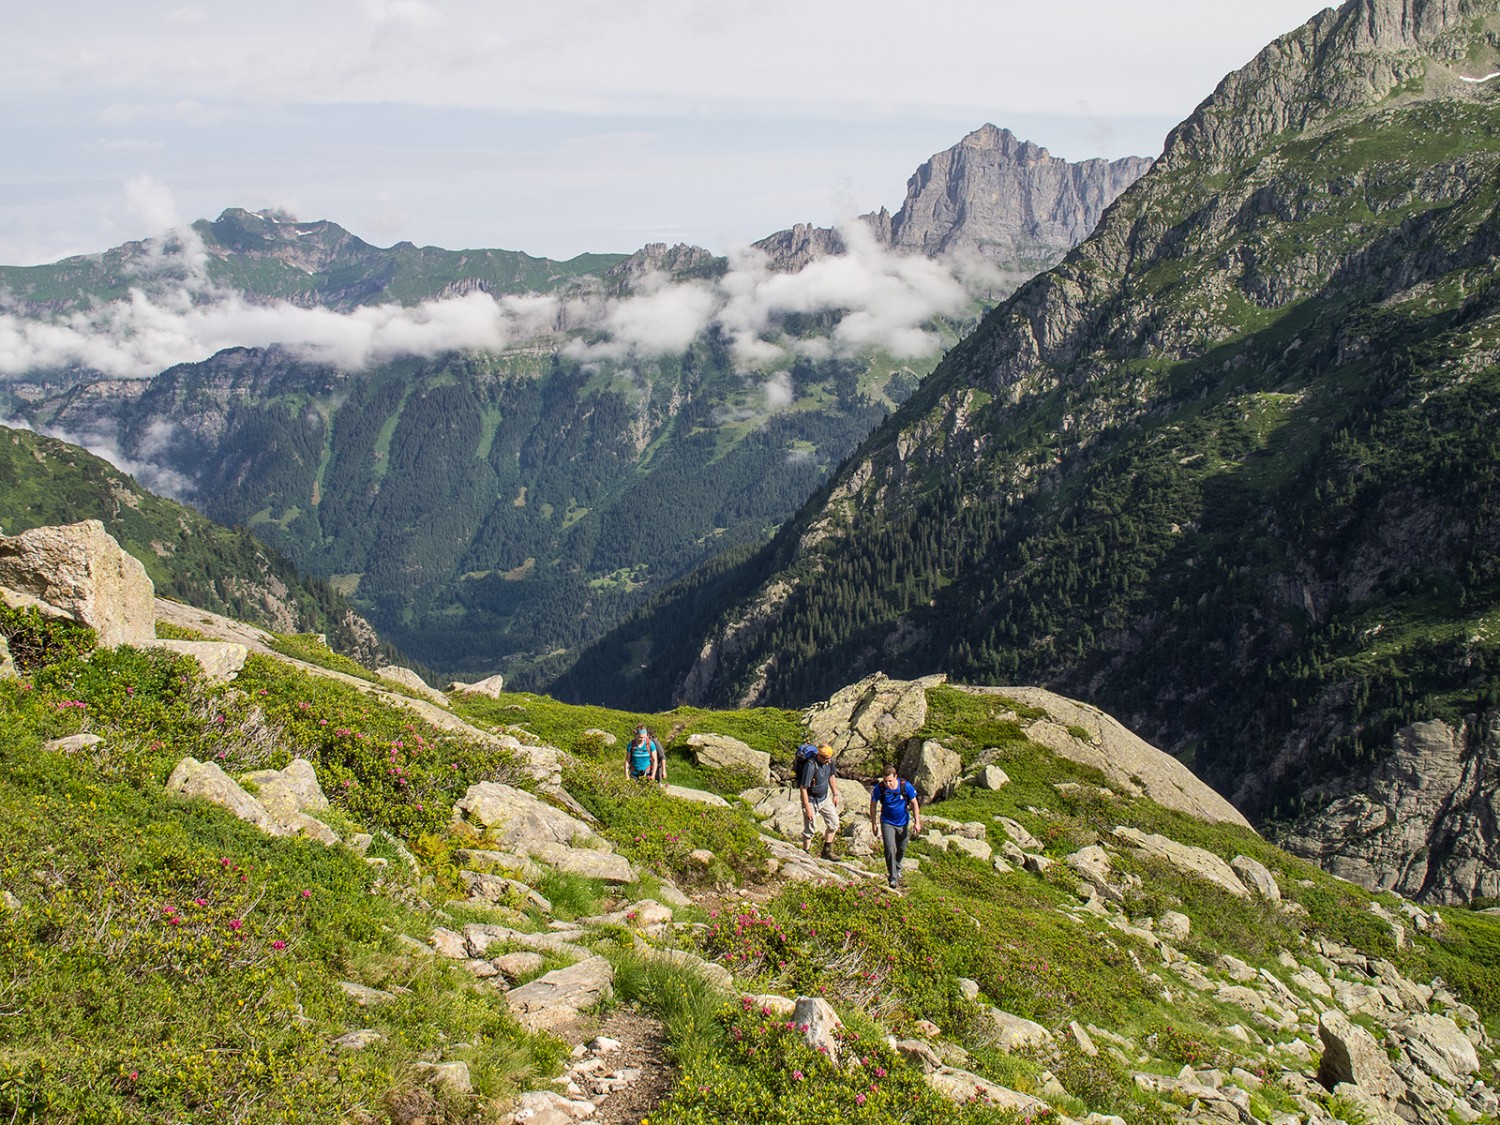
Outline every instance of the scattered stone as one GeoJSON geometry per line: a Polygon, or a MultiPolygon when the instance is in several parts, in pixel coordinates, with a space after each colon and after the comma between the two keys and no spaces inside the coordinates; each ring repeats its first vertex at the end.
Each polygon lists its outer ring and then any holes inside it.
{"type": "Polygon", "coordinates": [[[495,838],[508,845],[532,844],[547,842],[569,845],[586,842],[603,843],[592,828],[581,820],[542,801],[530,793],[498,782],[482,782],[471,786],[455,806],[455,819],[461,819],[479,830],[492,832],[495,838]]]}
{"type": "Polygon", "coordinates": [[[981,990],[978,982],[968,978],[958,977],[956,983],[963,999],[972,1001],[978,998],[981,990]]]}
{"type": "Polygon", "coordinates": [[[979,788],[992,791],[1001,789],[1011,780],[1003,769],[995,765],[987,765],[980,770],[972,780],[974,785],[979,788]]]}
{"type": "Polygon", "coordinates": [[[1274,877],[1267,867],[1258,861],[1244,855],[1237,855],[1230,862],[1231,869],[1241,878],[1242,882],[1262,898],[1273,903],[1280,903],[1282,899],[1281,891],[1274,877]]]}
{"type": "Polygon", "coordinates": [[[929,1075],[942,1067],[942,1061],[927,1043],[920,1040],[907,1039],[894,1042],[894,1049],[908,1062],[929,1075]]]}
{"type": "Polygon", "coordinates": [[[155,639],[150,646],[170,651],[191,658],[199,664],[207,681],[214,684],[227,684],[236,679],[249,655],[248,645],[232,642],[155,639]]]}
{"type": "Polygon", "coordinates": [[[93,519],[69,525],[38,527],[10,537],[0,536],[0,586],[23,596],[3,599],[9,604],[44,604],[95,631],[99,648],[133,645],[142,649],[155,643],[154,587],[143,565],[119,546],[99,520],[93,519]]]}
{"type": "Polygon", "coordinates": [[[43,744],[42,749],[50,752],[75,753],[91,748],[104,742],[103,738],[96,734],[90,733],[82,733],[62,738],[48,741],[43,744]]]}
{"type": "Polygon", "coordinates": [[[1188,916],[1180,912],[1174,911],[1166,911],[1156,921],[1157,932],[1165,939],[1175,941],[1182,941],[1187,939],[1191,932],[1191,922],[1188,916]]]}
{"type": "Polygon", "coordinates": [[[982,1104],[1000,1110],[1012,1110],[1029,1117],[1051,1108],[1047,1102],[995,1084],[967,1070],[945,1066],[926,1075],[927,1081],[939,1093],[960,1105],[982,1104]]]}
{"type": "Polygon", "coordinates": [[[1409,1016],[1393,1029],[1403,1042],[1408,1056],[1430,1076],[1450,1086],[1463,1087],[1479,1069],[1479,1060],[1474,1046],[1453,1021],[1439,1015],[1423,1013],[1409,1016]]]}
{"type": "Polygon", "coordinates": [[[566,846],[549,842],[524,848],[530,856],[563,872],[623,885],[634,882],[637,877],[635,870],[626,858],[611,851],[566,846]]]}
{"type": "Polygon", "coordinates": [[[435,951],[443,956],[453,959],[465,959],[470,956],[464,935],[455,932],[438,926],[432,932],[430,940],[435,951]]]}
{"type": "Polygon", "coordinates": [[[396,998],[393,993],[347,981],[341,981],[337,983],[341,990],[360,1007],[371,1007],[390,1002],[396,998]]]}
{"type": "Polygon", "coordinates": [[[251,824],[268,834],[277,834],[278,825],[257,799],[249,794],[214,762],[202,762],[187,756],[174,769],[166,784],[166,791],[190,798],[201,798],[226,809],[239,819],[251,824]]]}
{"type": "Polygon", "coordinates": [[[497,700],[503,692],[504,678],[500,675],[495,675],[474,683],[467,683],[460,681],[452,681],[447,686],[447,691],[452,693],[480,695],[497,700]]]}
{"type": "Polygon", "coordinates": [[[418,956],[435,956],[436,952],[433,948],[420,940],[404,933],[397,933],[395,937],[396,942],[408,952],[418,956]]]}
{"type": "Polygon", "coordinates": [[[1185,873],[1202,878],[1239,897],[1249,898],[1250,892],[1229,864],[1216,855],[1204,849],[1185,845],[1161,835],[1151,834],[1126,826],[1117,826],[1112,832],[1116,838],[1152,856],[1163,860],[1185,873]]]}
{"type": "Polygon", "coordinates": [[[548,1031],[556,1033],[576,1022],[579,1012],[601,1001],[612,993],[613,968],[604,957],[591,956],[577,964],[545,974],[537,979],[506,994],[506,1002],[520,1024],[530,1032],[548,1031]]]}
{"type": "Polygon", "coordinates": [[[415,1069],[422,1075],[430,1086],[452,1094],[468,1094],[473,1092],[471,1077],[466,1062],[460,1061],[435,1063],[419,1061],[415,1065],[415,1069]]]}
{"type": "Polygon", "coordinates": [[[839,1044],[835,1034],[844,1026],[833,1008],[825,999],[801,996],[796,999],[794,1011],[791,1018],[809,1047],[826,1055],[836,1065],[839,1059],[839,1044]]]}
{"type": "Polygon", "coordinates": [[[930,1039],[936,1039],[940,1037],[941,1033],[939,1026],[925,1019],[918,1019],[913,1025],[914,1029],[925,1038],[930,1039]]]}
{"type": "Polygon", "coordinates": [[[1370,1033],[1362,1027],[1354,1024],[1339,1010],[1331,1010],[1319,1016],[1318,1033],[1323,1045],[1323,1053],[1317,1080],[1326,1088],[1332,1090],[1342,1084],[1351,1084],[1380,1101],[1393,1104],[1405,1091],[1406,1086],[1370,1033]]]}
{"type": "Polygon", "coordinates": [[[753,1006],[769,1015],[782,1016],[791,1016],[796,1007],[796,1001],[790,998],[772,994],[747,994],[745,998],[751,1001],[753,1006]]]}
{"type": "Polygon", "coordinates": [[[729,807],[729,802],[717,794],[705,790],[670,784],[666,784],[660,788],[669,795],[681,799],[692,801],[714,807],[729,807]]]}
{"type": "Polygon", "coordinates": [[[296,758],[282,770],[261,770],[243,776],[242,781],[256,785],[256,798],[271,815],[279,820],[286,820],[296,813],[308,813],[326,810],[330,805],[317,780],[313,766],[306,759],[296,758]]]}
{"type": "Polygon", "coordinates": [[[344,1050],[361,1050],[377,1042],[383,1041],[385,1037],[382,1033],[373,1029],[361,1029],[346,1033],[332,1040],[334,1046],[344,1050]]]}
{"type": "Polygon", "coordinates": [[[619,743],[619,739],[614,733],[597,728],[587,728],[583,733],[583,737],[596,740],[606,747],[616,747],[619,743]]]}
{"type": "Polygon", "coordinates": [[[709,733],[694,733],[688,737],[687,744],[697,766],[709,769],[732,769],[749,773],[761,781],[762,785],[770,785],[771,754],[755,750],[743,742],[728,736],[709,733]]]}
{"type": "Polygon", "coordinates": [[[541,954],[533,951],[516,951],[494,958],[491,963],[497,971],[513,982],[534,974],[543,967],[545,959],[541,954]]]}
{"type": "Polygon", "coordinates": [[[1043,874],[1053,866],[1055,861],[1041,854],[1026,853],[1023,858],[1023,865],[1025,869],[1039,875],[1043,874]]]}
{"type": "Polygon", "coordinates": [[[364,855],[373,841],[373,836],[368,833],[354,833],[345,842],[348,847],[358,855],[364,855]]]}
{"type": "Polygon", "coordinates": [[[1054,1038],[1048,1029],[1033,1021],[1012,1014],[992,1006],[981,1009],[981,1024],[986,1027],[990,1041],[1001,1050],[1008,1052],[1051,1043],[1054,1038]]]}
{"type": "Polygon", "coordinates": [[[1039,852],[1043,849],[1043,844],[1025,828],[1012,818],[1001,816],[996,816],[995,821],[1000,824],[1006,835],[1022,851],[1039,852]]]}
{"type": "Polygon", "coordinates": [[[426,683],[419,674],[408,668],[387,664],[375,668],[375,676],[388,681],[417,694],[439,706],[448,707],[449,701],[446,695],[426,683]]]}
{"type": "Polygon", "coordinates": [[[1069,1032],[1081,1051],[1089,1057],[1097,1056],[1098,1050],[1088,1033],[1077,1021],[1070,1021],[1068,1028],[1069,1032]]]}

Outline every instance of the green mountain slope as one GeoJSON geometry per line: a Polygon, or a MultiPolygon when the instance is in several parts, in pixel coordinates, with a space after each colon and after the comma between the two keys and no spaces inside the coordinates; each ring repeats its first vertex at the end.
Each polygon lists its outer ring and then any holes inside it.
{"type": "Polygon", "coordinates": [[[226,352],[203,364],[179,366],[120,395],[116,384],[86,385],[58,397],[45,418],[72,432],[116,432],[124,448],[155,447],[154,460],[194,481],[196,502],[221,523],[245,527],[310,573],[330,577],[393,643],[431,667],[447,672],[523,674],[603,632],[647,592],[723,550],[760,542],[917,382],[909,367],[884,362],[797,361],[786,375],[793,402],[772,408],[759,378],[742,375],[721,340],[709,339],[676,356],[653,361],[585,363],[531,350],[389,363],[357,374],[302,362],[278,350],[226,352]]]}
{"type": "Polygon", "coordinates": [[[0,290],[7,291],[14,310],[32,314],[72,312],[125,297],[132,288],[183,284],[190,270],[201,267],[204,281],[236,292],[253,301],[281,301],[342,311],[377,303],[411,304],[479,289],[496,295],[551,290],[584,275],[601,275],[627,257],[622,254],[582,254],[563,263],[505,250],[452,251],[402,242],[386,249],[373,246],[327,220],[302,223],[265,212],[255,213],[232,207],[214,221],[200,220],[191,227],[201,246],[187,245],[181,235],[126,244],[97,255],[76,256],[56,263],[26,267],[0,266],[0,290]]]}
{"type": "MultiPolygon", "coordinates": [[[[729,735],[785,761],[807,728],[786,711],[632,713],[570,707],[530,694],[454,698],[451,713],[255,654],[230,685],[207,682],[192,661],[168,651],[99,650],[76,628],[69,642],[0,684],[0,947],[6,966],[0,1024],[0,1114],[28,1125],[197,1119],[373,1125],[481,1125],[526,1111],[685,1125],[784,1125],[828,1119],[858,1125],[1005,1125],[1113,1114],[1138,1125],[1171,1125],[1191,1105],[1244,1125],[1367,1120],[1493,1120],[1500,1101],[1487,1085],[1500,1015],[1500,920],[1463,909],[1431,910],[1348,886],[1234,824],[1200,821],[1041,744],[1048,712],[1001,695],[930,687],[916,740],[942,740],[968,772],[1001,767],[1009,779],[998,791],[965,783],[944,801],[927,800],[899,891],[885,891],[879,856],[855,854],[865,810],[854,808],[839,864],[811,859],[756,819],[768,791],[737,792],[743,773],[692,762],[690,735],[729,735]],[[627,781],[601,735],[647,721],[663,735],[676,790],[627,781]],[[820,1043],[793,1002],[831,1013],[841,1028],[820,1043]],[[607,881],[568,869],[581,858],[626,865],[607,881]],[[301,816],[305,835],[256,828],[260,817],[301,816]],[[172,777],[217,777],[219,788],[182,796],[172,777]],[[479,794],[530,810],[520,819],[485,812],[479,794]]],[[[845,801],[860,806],[866,790],[850,780],[845,801]]]]}
{"type": "MultiPolygon", "coordinates": [[[[1500,68],[1494,3],[1405,5],[1366,0],[1318,16],[1229,78],[1170,139],[1163,159],[1114,205],[1090,240],[991,314],[766,551],[717,581],[740,599],[686,642],[659,652],[652,640],[683,622],[633,621],[561,685],[571,694],[612,683],[623,698],[804,703],[861,671],[944,672],[979,682],[1043,681],[1099,703],[1177,753],[1259,819],[1313,813],[1391,753],[1395,733],[1417,720],[1439,719],[1479,756],[1497,661],[1491,626],[1499,606],[1495,413],[1500,397],[1500,320],[1494,278],[1500,231],[1500,88],[1477,79],[1500,68]]],[[[1381,875],[1415,893],[1490,894],[1440,824],[1381,875]]]]}
{"type": "Polygon", "coordinates": [[[323,632],[334,649],[373,661],[380,646],[373,630],[342,597],[321,581],[303,579],[291,563],[244,531],[221,527],[189,507],[152,495],[113,465],[73,445],[23,430],[0,426],[0,532],[12,535],[40,526],[98,519],[120,544],[143,563],[159,594],[282,633],[323,632]]]}

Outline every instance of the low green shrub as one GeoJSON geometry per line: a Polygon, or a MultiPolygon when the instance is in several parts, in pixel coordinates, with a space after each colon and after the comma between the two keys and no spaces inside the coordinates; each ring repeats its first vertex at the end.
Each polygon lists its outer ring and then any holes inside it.
{"type": "Polygon", "coordinates": [[[695,1053],[669,1099],[649,1118],[654,1125],[724,1125],[733,1121],[766,1125],[887,1125],[895,1120],[920,1125],[996,1125],[1022,1121],[1018,1114],[998,1110],[981,1100],[972,1105],[958,1106],[935,1091],[922,1075],[881,1042],[868,1040],[851,1030],[836,1033],[846,1065],[838,1065],[806,1044],[799,1028],[788,1019],[757,1008],[748,998],[719,1010],[723,1047],[695,1053]]]}
{"type": "Polygon", "coordinates": [[[316,634],[273,634],[269,646],[273,651],[285,656],[372,682],[378,682],[378,676],[353,660],[329,648],[323,636],[316,634]]]}
{"type": "Polygon", "coordinates": [[[35,607],[13,608],[0,603],[0,637],[5,640],[17,669],[25,674],[54,661],[86,655],[96,647],[96,635],[92,629],[73,622],[43,616],[35,607]]]}
{"type": "Polygon", "coordinates": [[[762,877],[768,854],[755,826],[744,815],[731,808],[721,808],[671,796],[653,784],[624,777],[623,768],[593,763],[580,763],[565,770],[564,781],[569,792],[603,824],[603,834],[633,862],[686,879],[729,877],[744,881],[762,877]],[[704,870],[689,859],[690,853],[701,848],[715,853],[716,864],[704,870]]]}

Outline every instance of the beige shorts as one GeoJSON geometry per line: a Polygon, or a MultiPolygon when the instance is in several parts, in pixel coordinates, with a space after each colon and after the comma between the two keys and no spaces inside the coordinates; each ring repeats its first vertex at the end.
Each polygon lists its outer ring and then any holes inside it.
{"type": "Polygon", "coordinates": [[[820,801],[809,797],[813,815],[809,818],[804,811],[804,839],[811,839],[814,835],[817,822],[822,820],[824,834],[837,833],[840,826],[840,814],[831,793],[820,801]]]}

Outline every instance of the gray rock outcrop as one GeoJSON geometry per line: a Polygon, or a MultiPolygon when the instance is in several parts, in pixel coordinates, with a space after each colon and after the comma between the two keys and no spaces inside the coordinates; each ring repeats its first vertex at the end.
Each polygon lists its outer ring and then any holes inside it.
{"type": "Polygon", "coordinates": [[[926,690],[946,681],[946,676],[931,676],[909,681],[896,680],[878,672],[838,691],[828,701],[808,707],[803,716],[812,743],[832,745],[842,769],[871,771],[883,764],[882,758],[902,748],[925,724],[927,713],[926,690]]]}
{"type": "Polygon", "coordinates": [[[338,843],[340,838],[326,823],[309,815],[306,810],[318,811],[327,807],[328,803],[317,783],[311,766],[303,760],[297,759],[284,771],[260,771],[246,779],[260,778],[265,786],[265,798],[251,794],[213,762],[199,762],[189,756],[178,763],[166,784],[167,791],[191,798],[201,798],[225,808],[238,818],[252,824],[271,836],[304,836],[327,845],[338,843]]]}
{"type": "Polygon", "coordinates": [[[100,647],[110,648],[125,644],[144,648],[155,641],[154,587],[142,564],[118,545],[99,520],[86,520],[72,525],[39,527],[14,536],[0,536],[0,586],[53,607],[96,632],[100,647]]]}
{"type": "Polygon", "coordinates": [[[207,681],[216,684],[229,683],[237,677],[249,655],[249,648],[245,645],[232,642],[206,641],[192,641],[165,639],[152,641],[151,645],[191,658],[199,664],[207,681]]]}
{"type": "Polygon", "coordinates": [[[1100,770],[1113,783],[1128,792],[1142,792],[1159,804],[1203,819],[1248,826],[1248,821],[1227,800],[1193,774],[1184,764],[1145,741],[1100,709],[1037,687],[998,687],[960,688],[980,695],[1000,695],[1046,713],[1044,718],[1021,721],[1026,736],[1065,758],[1100,770]],[[1078,737],[1083,730],[1089,737],[1078,737]]]}

